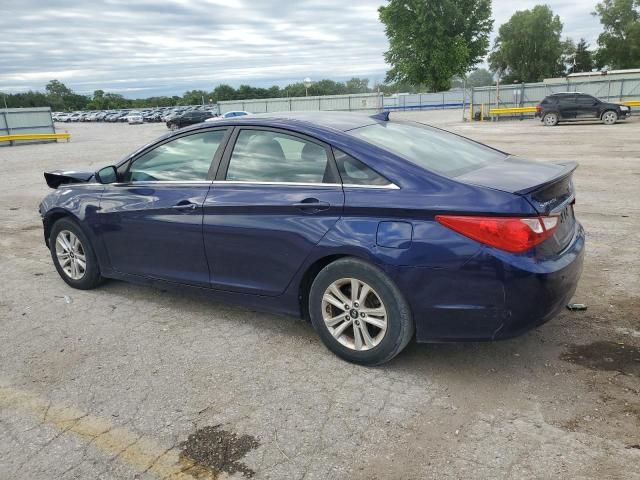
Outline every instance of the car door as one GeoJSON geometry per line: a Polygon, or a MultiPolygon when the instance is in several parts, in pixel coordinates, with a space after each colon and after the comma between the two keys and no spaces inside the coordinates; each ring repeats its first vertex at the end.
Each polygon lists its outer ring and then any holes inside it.
{"type": "Polygon", "coordinates": [[[236,127],[222,160],[216,179],[204,203],[204,242],[211,273],[211,286],[216,289],[270,296],[276,296],[284,292],[291,280],[313,248],[342,215],[344,196],[330,147],[312,138],[277,129],[248,127],[236,127]]]}
{"type": "Polygon", "coordinates": [[[577,95],[576,98],[577,109],[577,113],[576,117],[585,119],[590,118],[594,118],[598,117],[599,103],[600,103],[595,97],[588,95],[577,95]]]}
{"type": "Polygon", "coordinates": [[[576,95],[572,94],[566,94],[559,97],[558,103],[558,107],[560,114],[561,118],[566,119],[575,119],[577,114],[576,95]]]}
{"type": "Polygon", "coordinates": [[[228,130],[219,128],[170,138],[166,141],[143,152],[119,167],[119,182],[107,185],[101,200],[99,214],[102,237],[112,268],[118,272],[204,286],[209,286],[209,272],[203,244],[202,229],[203,204],[212,181],[211,165],[215,156],[220,154],[227,139],[228,130]]]}

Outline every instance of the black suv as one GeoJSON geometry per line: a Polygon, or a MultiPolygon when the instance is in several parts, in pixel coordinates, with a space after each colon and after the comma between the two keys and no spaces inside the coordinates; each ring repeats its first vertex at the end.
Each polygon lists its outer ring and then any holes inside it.
{"type": "Polygon", "coordinates": [[[560,121],[588,120],[599,119],[606,125],[613,125],[619,120],[623,120],[631,114],[631,108],[625,105],[604,102],[590,95],[574,92],[568,92],[566,93],[558,93],[545,97],[540,104],[536,106],[536,117],[540,117],[543,123],[548,126],[555,126],[560,121]]]}
{"type": "Polygon", "coordinates": [[[193,110],[185,112],[185,113],[166,122],[167,127],[172,130],[176,130],[183,127],[203,122],[207,119],[213,117],[213,115],[211,112],[202,110],[193,110]]]}

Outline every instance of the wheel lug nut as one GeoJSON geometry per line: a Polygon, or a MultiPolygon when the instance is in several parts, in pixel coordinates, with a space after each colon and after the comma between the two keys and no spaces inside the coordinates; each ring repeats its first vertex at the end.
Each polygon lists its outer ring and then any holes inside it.
{"type": "Polygon", "coordinates": [[[365,318],[366,314],[363,312],[359,315],[363,318],[365,318]]]}
{"type": "Polygon", "coordinates": [[[360,305],[356,302],[355,304],[354,302],[354,308],[358,308],[359,306],[360,305]]]}
{"type": "Polygon", "coordinates": [[[350,320],[350,316],[348,315],[346,315],[345,318],[345,320],[348,320],[346,321],[350,320]]]}
{"type": "Polygon", "coordinates": [[[348,310],[350,309],[348,308],[350,308],[348,304],[345,304],[345,309],[348,310]]]}

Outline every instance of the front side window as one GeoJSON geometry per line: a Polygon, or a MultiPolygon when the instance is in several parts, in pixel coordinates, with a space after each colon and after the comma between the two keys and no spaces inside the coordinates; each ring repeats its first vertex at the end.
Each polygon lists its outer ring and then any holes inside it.
{"type": "Polygon", "coordinates": [[[508,155],[488,147],[448,132],[416,123],[406,123],[384,122],[353,129],[347,133],[404,158],[409,161],[425,169],[447,177],[454,177],[478,169],[485,165],[504,161],[508,155]]]}
{"type": "Polygon", "coordinates": [[[124,182],[153,181],[206,181],[213,158],[225,135],[225,130],[215,130],[178,138],[162,145],[144,154],[136,159],[124,176],[124,182]]]}
{"type": "Polygon", "coordinates": [[[231,156],[226,177],[226,181],[265,182],[309,183],[330,183],[329,159],[325,147],[301,138],[278,132],[245,129],[240,131],[231,156]]]}

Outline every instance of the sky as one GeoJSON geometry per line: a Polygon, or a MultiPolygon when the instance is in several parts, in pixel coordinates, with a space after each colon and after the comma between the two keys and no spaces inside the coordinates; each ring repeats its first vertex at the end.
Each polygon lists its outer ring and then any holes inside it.
{"type": "MultiPolygon", "coordinates": [[[[190,89],[212,90],[218,84],[265,86],[290,84],[306,78],[343,80],[356,76],[382,82],[387,68],[383,56],[388,44],[376,10],[385,0],[11,0],[0,0],[0,90],[8,93],[42,89],[50,79],[58,79],[78,93],[90,94],[98,88],[133,98],[157,95],[179,95],[190,89]]],[[[564,23],[563,35],[577,40],[582,36],[594,47],[600,30],[599,20],[591,15],[598,0],[493,0],[494,36],[497,30],[515,11],[530,8],[538,3],[547,3],[564,23]]]]}

